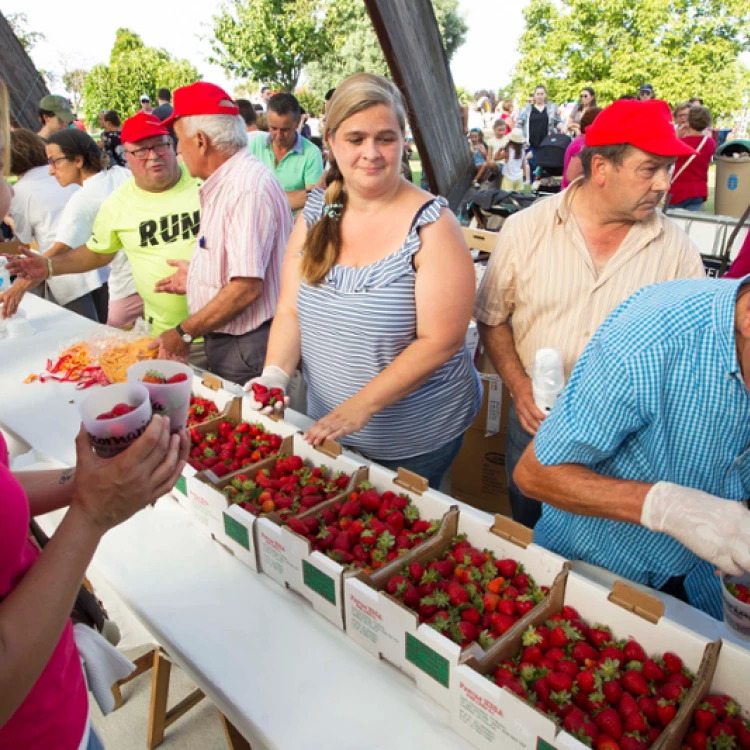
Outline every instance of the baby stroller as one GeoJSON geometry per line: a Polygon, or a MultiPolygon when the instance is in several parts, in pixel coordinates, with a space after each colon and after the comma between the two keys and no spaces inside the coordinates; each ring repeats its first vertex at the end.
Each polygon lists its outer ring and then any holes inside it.
{"type": "Polygon", "coordinates": [[[536,150],[536,169],[533,177],[535,190],[540,193],[553,194],[559,192],[563,175],[565,153],[572,140],[566,135],[556,133],[547,136],[536,150]]]}
{"type": "Polygon", "coordinates": [[[478,228],[490,231],[500,231],[506,218],[530,206],[537,200],[538,196],[496,189],[491,189],[478,192],[472,196],[467,206],[467,211],[476,222],[478,228]]]}

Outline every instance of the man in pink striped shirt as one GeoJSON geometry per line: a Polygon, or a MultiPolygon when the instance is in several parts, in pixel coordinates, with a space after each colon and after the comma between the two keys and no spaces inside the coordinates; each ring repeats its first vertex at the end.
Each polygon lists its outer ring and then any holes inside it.
{"type": "Polygon", "coordinates": [[[174,113],[164,124],[173,126],[178,140],[178,150],[191,175],[204,181],[200,189],[201,224],[198,242],[190,263],[176,261],[177,273],[157,283],[156,291],[187,294],[189,317],[160,336],[160,356],[185,358],[193,339],[203,337],[210,370],[226,380],[242,383],[261,374],[265,357],[269,330],[278,299],[282,259],[292,226],[292,215],[283,189],[272,171],[249,152],[244,122],[236,105],[222,89],[210,83],[198,82],[176,90],[174,96],[174,113]]]}

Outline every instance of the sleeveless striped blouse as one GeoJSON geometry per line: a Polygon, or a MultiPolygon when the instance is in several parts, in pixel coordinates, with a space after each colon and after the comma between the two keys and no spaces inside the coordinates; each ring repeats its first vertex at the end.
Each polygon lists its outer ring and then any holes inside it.
{"type": "MultiPolygon", "coordinates": [[[[413,256],[420,248],[419,228],[438,220],[445,200],[437,197],[420,209],[400,250],[370,265],[358,268],[334,265],[320,285],[311,286],[302,281],[298,297],[298,311],[301,334],[302,371],[308,388],[308,415],[317,421],[343,402],[354,396],[416,339],[417,323],[413,256]]],[[[341,443],[375,460],[398,460],[432,452],[464,433],[478,412],[482,399],[481,383],[466,347],[462,345],[458,352],[435,372],[419,389],[373,416],[368,425],[358,432],[341,438],[341,443]]],[[[314,189],[308,198],[303,214],[308,229],[322,216],[324,190],[314,189]]]]}

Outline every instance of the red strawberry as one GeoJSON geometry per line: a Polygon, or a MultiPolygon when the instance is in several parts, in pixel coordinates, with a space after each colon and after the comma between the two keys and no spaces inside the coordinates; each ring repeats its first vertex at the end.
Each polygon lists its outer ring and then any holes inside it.
{"type": "Polygon", "coordinates": [[[615,680],[604,683],[602,689],[606,702],[614,707],[618,706],[623,696],[623,691],[620,683],[615,680]]]}
{"type": "Polygon", "coordinates": [[[682,659],[678,656],[671,652],[665,652],[662,658],[665,670],[671,674],[675,674],[680,673],[683,667],[682,659]]]}
{"type": "Polygon", "coordinates": [[[530,646],[523,649],[521,656],[521,661],[533,664],[538,664],[542,659],[544,655],[541,648],[537,646],[530,646]]]}
{"type": "Polygon", "coordinates": [[[641,673],[634,669],[632,669],[625,672],[622,677],[622,685],[624,690],[635,696],[648,696],[650,693],[649,687],[646,680],[641,673]]]}
{"type": "Polygon", "coordinates": [[[501,635],[508,631],[515,623],[514,619],[496,612],[490,616],[492,627],[499,635],[501,635]]]}
{"type": "Polygon", "coordinates": [[[600,734],[595,744],[595,750],[620,750],[620,746],[615,740],[610,737],[606,735],[600,734]]]}
{"type": "Polygon", "coordinates": [[[551,691],[549,684],[547,682],[546,677],[538,677],[533,684],[533,691],[537,694],[537,699],[545,704],[549,703],[551,691]]]}
{"type": "Polygon", "coordinates": [[[166,381],[167,384],[182,382],[186,381],[188,379],[188,375],[183,372],[182,373],[178,373],[168,378],[166,381]]]}
{"type": "Polygon", "coordinates": [[[561,648],[557,647],[553,647],[548,649],[545,653],[545,657],[555,662],[566,657],[565,651],[561,648]]]}
{"type": "Polygon", "coordinates": [[[481,614],[477,608],[473,607],[469,607],[461,611],[461,619],[471,623],[474,625],[478,625],[481,619],[481,614]]]}
{"type": "Polygon", "coordinates": [[[433,567],[442,578],[449,578],[453,573],[456,565],[452,559],[447,559],[445,560],[431,562],[429,567],[433,567]]]}
{"type": "Polygon", "coordinates": [[[562,672],[553,672],[546,677],[549,686],[552,692],[559,693],[572,691],[573,681],[571,676],[562,672]]]}
{"type": "Polygon", "coordinates": [[[609,659],[618,662],[621,667],[626,663],[625,657],[622,651],[614,646],[610,645],[605,647],[600,654],[600,659],[601,661],[609,659]]]}
{"type": "Polygon", "coordinates": [[[386,588],[387,592],[391,595],[394,595],[399,591],[400,587],[403,592],[408,584],[408,580],[405,576],[401,575],[395,575],[390,578],[387,583],[386,588]]]}
{"type": "Polygon", "coordinates": [[[552,630],[550,634],[550,645],[554,647],[564,647],[570,643],[570,639],[563,626],[557,625],[552,630]]]}
{"type": "Polygon", "coordinates": [[[580,616],[577,610],[571,606],[566,605],[562,608],[561,612],[563,619],[568,620],[580,620],[580,616]]]}
{"type": "Polygon", "coordinates": [[[518,565],[516,561],[511,559],[506,559],[497,561],[495,561],[495,566],[501,576],[508,580],[512,579],[517,573],[518,565]]]}
{"type": "Polygon", "coordinates": [[[639,707],[635,699],[629,693],[625,692],[622,696],[618,707],[619,713],[623,719],[632,712],[639,712],[639,707]]]}
{"type": "Polygon", "coordinates": [[[518,615],[522,617],[529,613],[535,606],[535,602],[531,599],[526,599],[525,597],[521,597],[516,600],[516,607],[518,615]]]}
{"type": "Polygon", "coordinates": [[[659,719],[658,708],[656,700],[650,697],[642,696],[637,701],[640,710],[646,718],[650,725],[659,725],[659,719]]]}
{"type": "Polygon", "coordinates": [[[708,735],[702,731],[694,731],[685,736],[684,744],[691,750],[708,750],[708,735]]]}
{"type": "Polygon", "coordinates": [[[635,733],[644,734],[648,732],[649,726],[645,717],[641,712],[632,712],[623,720],[623,731],[626,733],[635,733]]]}
{"type": "Polygon", "coordinates": [[[507,616],[512,617],[516,615],[516,604],[514,600],[510,599],[501,599],[497,605],[497,611],[507,616]]]}
{"type": "Polygon", "coordinates": [[[664,731],[662,727],[657,726],[653,726],[649,728],[648,736],[649,746],[654,744],[658,739],[664,731]]]}
{"type": "Polygon", "coordinates": [[[409,574],[411,578],[414,583],[420,583],[424,574],[424,566],[418,562],[413,562],[409,567],[409,574]]]}
{"type": "Polygon", "coordinates": [[[530,584],[530,580],[528,574],[522,572],[521,574],[514,576],[511,581],[511,585],[516,588],[521,592],[525,592],[528,588],[530,584]]]}
{"type": "Polygon", "coordinates": [[[638,642],[634,640],[629,640],[625,645],[623,649],[623,653],[627,662],[633,661],[644,662],[647,658],[646,652],[638,642]]]}
{"type": "Polygon", "coordinates": [[[599,730],[604,734],[616,740],[621,738],[623,730],[622,722],[621,718],[615,709],[611,708],[606,708],[594,717],[594,722],[599,730]]]}
{"type": "Polygon", "coordinates": [[[358,500],[362,507],[369,513],[377,512],[381,508],[382,500],[376,491],[372,489],[367,489],[360,494],[358,500]]]}
{"type": "Polygon", "coordinates": [[[652,659],[646,659],[643,663],[642,670],[642,674],[645,679],[650,682],[659,682],[663,681],[666,675],[663,669],[652,659]]]}
{"type": "Polygon", "coordinates": [[[637,734],[630,734],[628,735],[623,735],[620,741],[620,746],[621,750],[648,750],[648,744],[644,738],[637,734]]]}
{"type": "Polygon", "coordinates": [[[589,632],[589,638],[591,645],[598,649],[602,649],[607,643],[611,642],[612,638],[611,630],[607,626],[601,625],[595,625],[589,632]]]}
{"type": "Polygon", "coordinates": [[[416,586],[412,584],[409,584],[403,594],[403,601],[405,605],[412,609],[417,609],[419,605],[421,598],[420,592],[416,586]]]}
{"type": "Polygon", "coordinates": [[[681,686],[675,683],[667,683],[660,688],[658,692],[659,697],[676,702],[677,703],[681,702],[684,690],[681,686]]]}
{"type": "Polygon", "coordinates": [[[599,658],[599,652],[589,644],[585,642],[578,642],[572,648],[571,655],[574,660],[580,664],[583,664],[587,659],[596,660],[599,658]]]}
{"type": "Polygon", "coordinates": [[[562,672],[571,676],[571,677],[575,677],[579,671],[579,667],[573,660],[566,658],[560,660],[556,663],[556,667],[557,671],[562,672]]]}
{"type": "Polygon", "coordinates": [[[461,585],[452,581],[449,585],[447,592],[452,606],[457,607],[463,604],[469,603],[470,599],[468,591],[461,585]]]}
{"type": "Polygon", "coordinates": [[[469,622],[462,620],[456,623],[455,623],[451,631],[454,641],[463,647],[467,646],[472,642],[477,639],[479,632],[476,626],[469,622]]]}
{"type": "Polygon", "coordinates": [[[660,699],[657,704],[658,719],[662,727],[666,727],[676,715],[677,709],[673,702],[660,699]]]}
{"type": "Polygon", "coordinates": [[[728,725],[722,721],[716,723],[712,728],[708,736],[714,741],[718,740],[718,742],[711,743],[719,747],[732,747],[735,745],[729,743],[724,740],[720,739],[723,735],[727,738],[734,738],[735,736],[734,732],[729,725],[728,725]]]}
{"type": "Polygon", "coordinates": [[[716,715],[710,704],[703,702],[698,706],[693,715],[693,722],[698,730],[701,732],[708,732],[717,721],[716,715]]]}
{"type": "Polygon", "coordinates": [[[676,673],[668,675],[666,682],[676,684],[685,689],[689,689],[692,685],[692,679],[683,673],[676,673]]]}
{"type": "Polygon", "coordinates": [[[579,690],[587,694],[593,693],[601,687],[601,678],[592,669],[588,669],[579,673],[576,677],[575,680],[579,690]]]}

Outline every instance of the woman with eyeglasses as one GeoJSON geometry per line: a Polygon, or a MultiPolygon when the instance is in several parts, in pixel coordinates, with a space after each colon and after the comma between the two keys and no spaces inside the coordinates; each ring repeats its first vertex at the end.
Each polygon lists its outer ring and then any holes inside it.
{"type": "MultiPolygon", "coordinates": [[[[11,203],[10,212],[16,237],[26,245],[35,242],[40,253],[44,255],[54,246],[58,226],[64,209],[80,186],[72,183],[63,188],[51,175],[44,141],[31,131],[24,129],[14,129],[10,135],[10,172],[18,178],[11,203]]],[[[47,280],[47,288],[56,303],[95,321],[99,320],[93,292],[102,287],[102,282],[96,270],[47,280]]],[[[3,303],[2,317],[7,317],[17,309],[17,302],[12,302],[20,291],[14,291],[15,283],[0,299],[3,303]]]]}
{"type": "Polygon", "coordinates": [[[581,92],[579,101],[576,104],[571,113],[566,126],[566,132],[571,138],[575,138],[581,134],[580,122],[581,118],[585,111],[597,107],[595,91],[590,87],[585,87],[581,92]]]}
{"type": "MultiPolygon", "coordinates": [[[[51,257],[65,253],[86,243],[92,235],[93,225],[101,205],[110,194],[131,177],[130,170],[115,166],[104,171],[101,151],[91,137],[79,131],[69,129],[55,133],[48,140],[46,148],[50,173],[63,188],[74,184],[82,187],[70,199],[63,211],[55,235],[55,242],[44,256],[51,257]]],[[[136,291],[130,264],[124,252],[120,251],[109,265],[97,270],[103,283],[108,282],[108,286],[94,292],[99,321],[114,327],[132,325],[143,313],[143,303],[136,291]]],[[[34,283],[20,279],[8,291],[4,300],[4,315],[8,316],[14,313],[24,294],[34,283]]]]}

